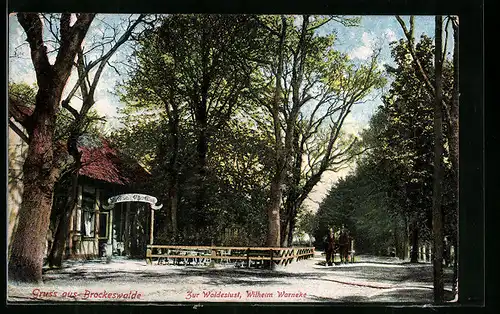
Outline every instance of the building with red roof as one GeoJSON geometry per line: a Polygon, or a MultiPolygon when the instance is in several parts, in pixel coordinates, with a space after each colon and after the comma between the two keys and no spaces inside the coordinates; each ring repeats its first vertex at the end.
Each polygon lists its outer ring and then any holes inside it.
{"type": "MultiPolygon", "coordinates": [[[[150,177],[149,173],[134,160],[113,147],[108,140],[102,137],[93,137],[86,135],[79,139],[78,149],[81,153],[81,161],[82,165],[79,171],[78,202],[73,211],[67,241],[66,256],[74,258],[82,257],[87,258],[104,255],[106,246],[111,245],[111,250],[114,254],[123,255],[142,255],[145,251],[147,227],[147,216],[149,212],[143,203],[120,203],[111,211],[104,209],[103,205],[108,203],[110,197],[126,193],[138,193],[144,191],[144,187],[150,177]]],[[[62,189],[56,192],[54,205],[63,207],[67,198],[67,189],[62,189]]]]}
{"type": "MultiPolygon", "coordinates": [[[[81,153],[81,161],[82,165],[79,171],[77,204],[72,210],[66,244],[66,258],[92,258],[103,254],[103,247],[111,245],[114,254],[125,255],[135,255],[144,254],[148,228],[147,224],[149,211],[144,203],[118,203],[113,210],[105,210],[102,205],[106,204],[110,197],[125,193],[139,193],[143,191],[151,175],[138,162],[123,153],[102,136],[82,135],[78,141],[78,149],[81,153]]],[[[27,145],[19,131],[22,127],[17,121],[32,115],[32,108],[9,101],[9,143],[8,155],[9,177],[9,191],[8,204],[9,208],[8,225],[8,242],[10,247],[10,239],[17,225],[17,214],[22,201],[22,169],[27,149],[27,145]]],[[[64,209],[68,196],[69,187],[59,185],[54,194],[54,198],[50,229],[47,238],[47,252],[49,252],[60,215],[64,209]]],[[[61,149],[66,149],[66,143],[62,142],[57,146],[61,149]]]]}

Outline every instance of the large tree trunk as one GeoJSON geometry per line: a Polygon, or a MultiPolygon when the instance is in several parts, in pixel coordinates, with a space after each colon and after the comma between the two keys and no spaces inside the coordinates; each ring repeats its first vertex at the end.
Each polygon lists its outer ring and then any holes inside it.
{"type": "Polygon", "coordinates": [[[179,160],[178,156],[180,147],[179,142],[179,116],[178,107],[174,105],[175,101],[173,98],[173,92],[171,92],[171,101],[173,108],[173,116],[170,122],[171,126],[172,146],[172,153],[170,161],[171,175],[169,197],[170,195],[170,212],[171,216],[172,232],[174,240],[177,241],[178,232],[177,221],[178,198],[179,180],[179,160]]]}
{"type": "Polygon", "coordinates": [[[206,194],[205,179],[207,174],[206,161],[208,150],[208,144],[207,135],[205,130],[206,126],[205,122],[200,122],[200,130],[198,135],[197,152],[197,169],[198,169],[196,182],[197,194],[195,205],[198,214],[204,217],[205,215],[203,214],[206,203],[206,194]]]}
{"type": "Polygon", "coordinates": [[[177,241],[178,233],[177,217],[178,203],[178,195],[177,193],[178,189],[178,185],[176,182],[172,188],[171,187],[170,194],[170,214],[172,229],[172,234],[174,241],[177,241]]]}
{"type": "Polygon", "coordinates": [[[271,187],[270,204],[267,210],[268,216],[268,228],[267,247],[279,247],[281,243],[280,238],[280,209],[282,193],[280,176],[277,174],[271,183],[271,187]]]}
{"type": "Polygon", "coordinates": [[[271,113],[274,130],[275,142],[274,141],[275,157],[275,165],[274,174],[271,180],[270,197],[270,203],[267,209],[268,221],[267,246],[272,247],[279,247],[281,243],[281,233],[280,229],[281,225],[280,214],[282,194],[282,188],[286,166],[285,152],[283,146],[283,142],[281,132],[281,125],[279,113],[282,94],[282,89],[281,82],[283,74],[284,49],[287,25],[285,16],[280,16],[282,21],[278,52],[277,69],[275,77],[276,79],[271,113]]]}
{"type": "Polygon", "coordinates": [[[283,229],[281,234],[282,246],[285,247],[293,245],[293,235],[295,230],[296,220],[298,210],[302,203],[300,200],[300,182],[302,170],[302,157],[304,153],[303,146],[303,141],[301,144],[300,138],[299,129],[296,125],[292,141],[293,155],[293,165],[291,171],[291,178],[288,184],[288,193],[285,204],[284,212],[285,216],[284,223],[282,226],[283,229]]]}
{"type": "Polygon", "coordinates": [[[280,213],[280,246],[283,247],[287,247],[288,245],[288,235],[290,228],[290,220],[289,218],[290,216],[288,212],[285,204],[285,209],[281,215],[280,213]]]}
{"type": "Polygon", "coordinates": [[[297,217],[297,209],[293,209],[293,214],[290,221],[290,227],[288,231],[288,246],[293,246],[293,237],[296,225],[297,217]]]}
{"type": "Polygon", "coordinates": [[[409,242],[408,244],[409,238],[409,231],[408,220],[406,215],[404,215],[403,218],[404,225],[403,238],[403,244],[402,248],[403,250],[402,255],[402,259],[405,260],[407,259],[405,258],[409,258],[408,254],[408,248],[409,242]]]}
{"type": "Polygon", "coordinates": [[[50,64],[43,38],[43,24],[38,13],[18,13],[18,20],[26,33],[39,89],[36,96],[35,109],[26,126],[29,140],[27,157],[23,167],[23,199],[19,213],[19,225],[13,237],[12,252],[8,266],[9,280],[33,282],[41,281],[43,260],[46,236],[49,225],[53,199],[54,187],[60,175],[60,169],[58,157],[54,155],[53,139],[57,109],[59,108],[63,89],[71,73],[76,54],[86,34],[95,14],[78,14],[76,21],[71,26],[71,14],[67,13],[61,14],[59,31],[60,35],[58,54],[53,65],[50,64]]]}
{"type": "Polygon", "coordinates": [[[172,110],[166,110],[171,114],[169,117],[169,129],[170,135],[169,148],[171,151],[168,167],[168,184],[169,188],[168,193],[170,220],[173,242],[178,240],[177,214],[178,204],[179,174],[180,170],[178,157],[180,148],[179,139],[179,114],[177,104],[175,103],[173,91],[170,91],[170,105],[172,106],[172,110]]]}
{"type": "Polygon", "coordinates": [[[55,108],[54,103],[58,102],[60,97],[46,93],[39,92],[36,103],[47,103],[44,111],[35,111],[33,119],[33,130],[30,135],[30,139],[27,156],[23,168],[23,182],[24,188],[21,207],[19,211],[19,217],[18,228],[13,236],[12,251],[9,263],[9,280],[32,282],[41,281],[43,260],[47,232],[50,221],[54,187],[59,175],[59,170],[56,164],[52,142],[55,122],[55,112],[50,108],[55,108]]]}
{"type": "Polygon", "coordinates": [[[284,161],[286,166],[291,165],[290,169],[292,173],[291,181],[287,182],[289,192],[285,206],[285,213],[286,217],[284,226],[285,228],[282,233],[282,240],[283,246],[291,246],[293,243],[293,236],[297,211],[302,202],[299,199],[299,189],[302,166],[303,145],[301,146],[299,135],[300,129],[297,124],[297,121],[303,99],[300,94],[304,72],[305,60],[307,55],[306,48],[306,36],[309,23],[309,15],[303,15],[301,32],[299,41],[293,53],[292,62],[292,76],[291,80],[292,96],[292,101],[293,105],[286,123],[284,161]]]}
{"type": "MultiPolygon", "coordinates": [[[[203,213],[206,203],[206,190],[205,186],[206,168],[206,162],[208,150],[208,136],[207,131],[208,121],[207,111],[208,95],[211,83],[211,74],[209,69],[210,55],[209,37],[211,30],[209,29],[204,29],[201,40],[201,59],[202,73],[201,84],[199,92],[195,98],[195,113],[197,133],[197,144],[196,148],[197,152],[197,197],[195,203],[195,207],[200,218],[205,218],[203,213]]],[[[202,224],[204,219],[201,219],[202,224]]]]}
{"type": "Polygon", "coordinates": [[[410,262],[413,263],[418,263],[418,257],[419,251],[418,253],[418,248],[419,240],[418,242],[419,233],[417,224],[414,222],[412,227],[411,234],[411,243],[412,249],[410,253],[410,262]]]}
{"type": "Polygon", "coordinates": [[[289,208],[286,204],[284,214],[285,216],[280,225],[280,231],[281,247],[289,247],[293,246],[293,237],[295,226],[295,221],[294,217],[297,215],[293,213],[296,211],[292,208],[289,208]]]}
{"type": "MultiPolygon", "coordinates": [[[[296,193],[292,192],[290,196],[289,195],[290,201],[289,203],[288,198],[285,204],[285,212],[286,218],[284,226],[284,230],[282,230],[282,247],[289,247],[293,246],[293,237],[295,229],[298,211],[300,205],[297,204],[297,200],[296,193]]],[[[297,185],[298,187],[298,182],[297,185]]]]}
{"type": "Polygon", "coordinates": [[[457,251],[458,253],[457,241],[459,233],[459,174],[459,31],[458,16],[455,16],[453,21],[454,39],[453,68],[453,79],[452,102],[452,106],[450,116],[450,124],[452,133],[448,141],[449,141],[450,155],[453,168],[453,174],[455,193],[455,203],[454,203],[456,215],[455,228],[453,238],[454,242],[453,243],[455,250],[455,255],[453,267],[453,282],[452,286],[454,294],[458,293],[457,289],[458,281],[458,264],[457,251]]]}
{"type": "Polygon", "coordinates": [[[394,246],[396,250],[396,252],[395,256],[402,259],[401,254],[401,252],[403,252],[402,248],[402,244],[400,240],[399,230],[398,223],[396,219],[394,219],[393,222],[393,228],[394,242],[394,246]]]}
{"type": "Polygon", "coordinates": [[[434,245],[433,249],[434,255],[433,263],[434,275],[434,302],[439,303],[444,302],[444,288],[442,262],[443,254],[443,233],[442,200],[442,189],[443,169],[442,165],[443,149],[442,114],[442,58],[442,16],[436,16],[435,21],[435,32],[436,36],[435,53],[435,70],[436,92],[434,112],[434,175],[433,198],[433,231],[434,245]]]}

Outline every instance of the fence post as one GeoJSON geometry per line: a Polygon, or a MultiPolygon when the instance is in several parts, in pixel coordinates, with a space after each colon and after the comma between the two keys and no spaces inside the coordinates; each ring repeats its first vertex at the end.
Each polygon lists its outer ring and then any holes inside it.
{"type": "Polygon", "coordinates": [[[146,253],[146,260],[147,264],[151,265],[152,263],[152,259],[151,254],[152,256],[152,250],[151,248],[147,248],[146,253]]]}
{"type": "Polygon", "coordinates": [[[154,210],[151,206],[150,224],[150,236],[149,240],[151,246],[152,245],[154,240],[154,210]]]}
{"type": "Polygon", "coordinates": [[[250,258],[249,254],[250,252],[250,248],[247,248],[247,268],[251,267],[250,266],[250,258]]]}
{"type": "Polygon", "coordinates": [[[354,238],[351,243],[351,263],[354,263],[355,255],[354,240],[354,238]]]}

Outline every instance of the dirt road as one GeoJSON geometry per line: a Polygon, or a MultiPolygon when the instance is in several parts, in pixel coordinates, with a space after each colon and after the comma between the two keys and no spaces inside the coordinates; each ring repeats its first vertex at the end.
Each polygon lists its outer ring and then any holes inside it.
{"type": "MultiPolygon", "coordinates": [[[[61,270],[47,270],[44,275],[44,283],[40,285],[8,284],[8,301],[51,301],[164,302],[256,302],[393,302],[432,303],[432,264],[409,264],[393,258],[382,258],[370,256],[360,256],[355,263],[327,267],[322,265],[323,258],[318,251],[315,258],[292,263],[285,267],[274,270],[237,268],[231,265],[210,267],[202,266],[147,265],[144,260],[117,259],[108,264],[101,260],[83,262],[75,261],[67,261],[61,270]]],[[[448,298],[451,298],[451,269],[445,269],[445,279],[448,298]]]]}

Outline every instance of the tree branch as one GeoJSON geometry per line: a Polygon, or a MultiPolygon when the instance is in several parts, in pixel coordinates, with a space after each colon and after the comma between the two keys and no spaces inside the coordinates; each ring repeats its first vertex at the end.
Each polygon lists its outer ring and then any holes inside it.
{"type": "MultiPolygon", "coordinates": [[[[61,31],[60,48],[54,64],[54,71],[61,73],[68,73],[68,77],[71,68],[73,65],[74,57],[82,42],[95,16],[95,13],[83,13],[78,15],[77,19],[73,26],[69,26],[71,17],[71,14],[63,14],[61,18],[61,31]]],[[[67,78],[62,76],[63,81],[65,82],[67,78]]]]}
{"type": "Polygon", "coordinates": [[[260,19],[258,16],[254,16],[254,18],[260,26],[267,30],[273,35],[279,37],[282,35],[279,32],[271,28],[262,21],[260,19]]]}
{"type": "Polygon", "coordinates": [[[141,14],[135,22],[130,26],[127,29],[118,40],[116,44],[103,56],[90,63],[88,67],[92,67],[97,63],[101,62],[95,75],[92,82],[89,93],[93,94],[95,90],[100,77],[104,68],[111,57],[118,49],[121,45],[127,41],[135,27],[145,18],[145,14],[141,14]]]}
{"type": "Polygon", "coordinates": [[[333,20],[334,20],[335,16],[331,16],[331,17],[310,28],[307,29],[308,32],[312,31],[324,25],[333,20]]]}
{"type": "Polygon", "coordinates": [[[17,134],[19,135],[22,140],[26,143],[30,142],[28,137],[13,121],[9,119],[8,123],[9,123],[10,128],[17,134]]]}
{"type": "Polygon", "coordinates": [[[31,52],[31,56],[37,77],[37,81],[43,81],[43,77],[50,74],[51,66],[48,59],[47,52],[47,48],[44,44],[43,37],[43,26],[40,17],[38,13],[18,13],[18,21],[25,31],[27,35],[27,40],[29,44],[31,52]]]}
{"type": "Polygon", "coordinates": [[[78,119],[79,115],[78,111],[74,108],[70,106],[68,100],[66,99],[61,102],[63,108],[68,110],[74,117],[76,119],[78,119]]]}

